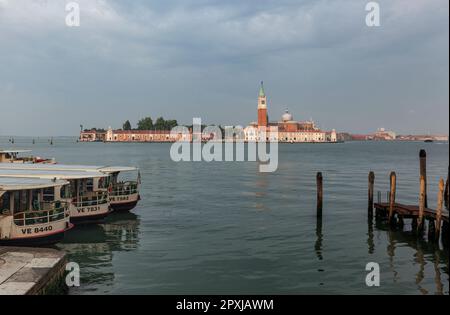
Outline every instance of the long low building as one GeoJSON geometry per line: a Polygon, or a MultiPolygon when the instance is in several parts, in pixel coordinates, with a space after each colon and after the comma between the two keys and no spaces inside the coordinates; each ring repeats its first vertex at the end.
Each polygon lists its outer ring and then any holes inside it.
{"type": "Polygon", "coordinates": [[[109,142],[166,142],[187,141],[191,141],[192,138],[191,133],[175,133],[173,134],[168,130],[113,130],[109,128],[106,133],[106,141],[109,142]]]}
{"type": "Polygon", "coordinates": [[[84,142],[99,142],[97,141],[106,142],[166,142],[187,141],[191,141],[192,137],[191,133],[179,133],[171,134],[171,132],[167,130],[114,130],[111,128],[105,131],[89,130],[81,131],[79,141],[84,142]]]}

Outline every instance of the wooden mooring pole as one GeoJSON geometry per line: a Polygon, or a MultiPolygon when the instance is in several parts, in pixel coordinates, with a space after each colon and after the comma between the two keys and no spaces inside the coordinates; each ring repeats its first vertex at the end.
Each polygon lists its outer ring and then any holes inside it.
{"type": "Polygon", "coordinates": [[[424,218],[424,211],[426,207],[425,205],[426,187],[425,180],[424,176],[420,176],[420,185],[419,204],[419,214],[417,226],[417,232],[422,232],[424,227],[423,216],[424,218]]]}
{"type": "Polygon", "coordinates": [[[419,154],[420,158],[420,174],[421,178],[423,176],[425,180],[425,189],[424,194],[425,208],[429,207],[428,206],[427,189],[427,155],[426,151],[422,149],[419,154]]]}
{"type": "Polygon", "coordinates": [[[442,241],[443,245],[448,247],[448,235],[449,223],[445,221],[443,222],[442,231],[442,241]]]}
{"type": "Polygon", "coordinates": [[[374,188],[375,176],[374,172],[371,171],[369,174],[368,181],[369,181],[368,196],[368,213],[371,218],[373,216],[374,200],[374,188]]]}
{"type": "Polygon", "coordinates": [[[436,217],[435,226],[435,240],[439,241],[440,234],[442,221],[443,200],[444,196],[444,181],[441,177],[439,184],[439,189],[437,201],[436,217]]]}
{"type": "Polygon", "coordinates": [[[322,216],[323,202],[323,177],[321,172],[318,172],[316,177],[317,191],[317,216],[320,217],[322,216]]]}
{"type": "Polygon", "coordinates": [[[391,172],[390,177],[390,186],[389,205],[389,221],[391,224],[393,220],[394,208],[396,197],[396,174],[395,172],[391,172]]]}
{"type": "Polygon", "coordinates": [[[448,169],[447,181],[446,179],[445,189],[444,198],[445,202],[445,206],[448,208],[450,203],[449,196],[449,182],[450,166],[448,169]]]}

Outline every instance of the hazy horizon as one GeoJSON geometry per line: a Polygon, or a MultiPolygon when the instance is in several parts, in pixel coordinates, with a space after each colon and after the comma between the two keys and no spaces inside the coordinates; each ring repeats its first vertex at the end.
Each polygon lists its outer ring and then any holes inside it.
{"type": "Polygon", "coordinates": [[[362,134],[370,133],[381,127],[403,134],[449,134],[449,2],[445,0],[380,0],[381,26],[369,28],[365,23],[367,0],[264,0],[258,1],[228,0],[180,0],[162,1],[78,0],[81,11],[81,26],[67,28],[65,5],[68,1],[46,0],[0,0],[0,136],[76,136],[81,127],[121,128],[124,121],[129,119],[133,126],[143,117],[175,119],[181,124],[191,125],[193,117],[201,117],[205,124],[244,125],[256,120],[257,97],[260,81],[264,81],[269,101],[269,117],[272,122],[279,119],[287,107],[296,120],[314,119],[322,129],[362,134]]]}

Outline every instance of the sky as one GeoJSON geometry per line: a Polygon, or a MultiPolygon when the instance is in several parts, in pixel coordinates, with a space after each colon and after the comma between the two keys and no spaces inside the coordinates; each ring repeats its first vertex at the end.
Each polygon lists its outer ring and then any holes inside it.
{"type": "Polygon", "coordinates": [[[192,124],[193,117],[199,117],[207,124],[244,125],[256,120],[257,99],[260,81],[264,81],[269,104],[269,119],[276,122],[287,108],[298,121],[314,119],[322,129],[356,133],[370,133],[381,127],[403,134],[416,133],[449,133],[449,0],[380,0],[380,27],[366,26],[367,0],[77,0],[80,7],[80,27],[67,27],[66,22],[65,0],[0,0],[0,135],[77,136],[81,125],[86,127],[120,128],[127,118],[134,126],[141,117],[176,119],[182,124],[192,124]]]}

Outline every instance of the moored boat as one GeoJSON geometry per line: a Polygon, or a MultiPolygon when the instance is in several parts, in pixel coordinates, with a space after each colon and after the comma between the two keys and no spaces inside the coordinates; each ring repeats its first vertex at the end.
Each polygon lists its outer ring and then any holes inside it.
{"type": "Polygon", "coordinates": [[[66,231],[74,226],[70,222],[70,215],[69,204],[64,201],[64,195],[70,182],[59,180],[39,179],[35,178],[5,177],[0,177],[0,245],[17,246],[31,246],[35,245],[40,246],[53,244],[62,240],[66,231]]]}
{"type": "Polygon", "coordinates": [[[140,172],[137,168],[131,167],[102,167],[97,170],[110,175],[111,185],[112,189],[110,194],[111,208],[115,211],[129,211],[135,208],[140,199],[140,194],[139,190],[141,182],[140,172]],[[120,178],[120,175],[125,172],[129,173],[134,172],[138,172],[136,180],[125,180],[120,178]]]}
{"type": "Polygon", "coordinates": [[[110,180],[108,175],[100,172],[74,171],[38,170],[40,169],[0,169],[0,176],[12,178],[25,178],[52,179],[67,180],[69,183],[68,190],[63,198],[69,203],[71,222],[77,224],[96,223],[102,220],[110,214],[110,200],[109,193],[111,189],[110,180]]]}
{"type": "Polygon", "coordinates": [[[56,164],[56,162],[54,158],[52,159],[48,159],[35,156],[21,156],[21,154],[31,152],[31,150],[0,150],[0,163],[5,163],[28,164],[56,164]]]}
{"type": "Polygon", "coordinates": [[[31,165],[24,164],[16,165],[17,164],[11,165],[7,163],[0,163],[0,169],[42,170],[40,171],[47,170],[64,172],[66,171],[89,172],[100,172],[109,176],[109,180],[111,184],[110,199],[111,208],[115,211],[129,211],[135,208],[140,199],[140,194],[139,190],[141,182],[140,172],[138,168],[134,167],[114,166],[98,166],[76,165],[69,165],[59,164],[51,165],[47,164],[31,165]],[[124,179],[124,174],[128,174],[128,177],[133,179],[124,179]]]}

